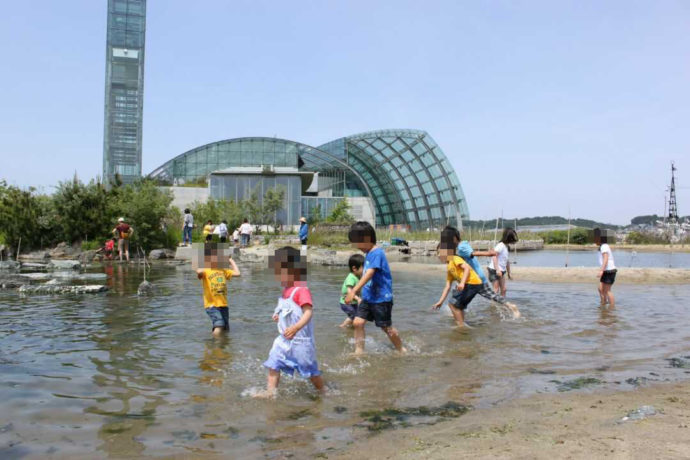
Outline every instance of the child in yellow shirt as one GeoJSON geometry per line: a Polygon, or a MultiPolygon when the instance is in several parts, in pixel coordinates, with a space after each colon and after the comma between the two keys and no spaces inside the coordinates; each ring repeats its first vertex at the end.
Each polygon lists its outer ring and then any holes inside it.
{"type": "Polygon", "coordinates": [[[452,295],[449,306],[457,325],[461,328],[465,326],[464,319],[464,311],[472,300],[481,290],[483,285],[482,281],[470,265],[464,259],[459,256],[455,255],[457,243],[454,245],[453,241],[442,239],[439,248],[439,259],[447,264],[447,271],[446,284],[438,302],[433,305],[433,309],[439,309],[449,294],[453,281],[457,282],[457,286],[452,295]]]}
{"type": "Polygon", "coordinates": [[[196,269],[197,277],[202,281],[204,305],[206,311],[212,322],[212,332],[214,336],[218,337],[224,332],[229,330],[229,322],[227,292],[227,282],[234,276],[242,275],[234,260],[230,257],[229,262],[232,269],[220,268],[219,251],[215,244],[206,244],[204,250],[204,268],[196,269]]]}

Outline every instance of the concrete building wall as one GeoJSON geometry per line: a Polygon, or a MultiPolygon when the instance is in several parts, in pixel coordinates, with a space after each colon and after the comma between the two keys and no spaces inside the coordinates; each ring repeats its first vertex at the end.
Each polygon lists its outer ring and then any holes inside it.
{"type": "Polygon", "coordinates": [[[172,190],[174,198],[172,204],[174,206],[182,210],[191,206],[194,201],[206,202],[210,195],[208,187],[159,187],[163,190],[172,190]]]}
{"type": "Polygon", "coordinates": [[[371,199],[367,197],[347,197],[347,200],[350,205],[351,209],[350,211],[353,217],[358,221],[366,221],[370,223],[374,226],[376,225],[376,220],[374,211],[372,204],[371,199]]]}

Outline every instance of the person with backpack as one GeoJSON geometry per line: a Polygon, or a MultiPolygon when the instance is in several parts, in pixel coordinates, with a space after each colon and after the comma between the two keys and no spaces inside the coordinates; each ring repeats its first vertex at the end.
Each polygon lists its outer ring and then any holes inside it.
{"type": "Polygon", "coordinates": [[[123,250],[124,252],[128,263],[130,259],[129,252],[129,240],[133,234],[133,228],[128,224],[126,222],[124,218],[120,217],[118,220],[118,224],[112,231],[118,240],[118,246],[119,260],[122,261],[123,259],[123,250]]]}

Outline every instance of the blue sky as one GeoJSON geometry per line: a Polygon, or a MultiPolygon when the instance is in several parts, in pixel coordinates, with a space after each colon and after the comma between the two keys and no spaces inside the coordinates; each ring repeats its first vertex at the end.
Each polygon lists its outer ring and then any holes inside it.
{"type": "MultiPolygon", "coordinates": [[[[144,121],[143,168],[146,173],[170,158],[189,149],[215,140],[252,135],[277,136],[315,145],[349,134],[383,128],[415,128],[428,130],[450,159],[463,186],[473,218],[549,215],[571,215],[624,224],[637,214],[662,213],[671,160],[677,161],[679,185],[690,184],[690,12],[688,1],[557,1],[469,2],[447,1],[198,1],[169,0],[148,2],[144,121]]],[[[0,110],[0,178],[21,186],[34,185],[50,191],[50,186],[77,173],[84,180],[100,175],[102,164],[106,0],[38,1],[5,3],[0,21],[0,49],[4,63],[0,77],[3,99],[0,110]]],[[[678,189],[679,212],[690,215],[690,188],[678,189]]]]}

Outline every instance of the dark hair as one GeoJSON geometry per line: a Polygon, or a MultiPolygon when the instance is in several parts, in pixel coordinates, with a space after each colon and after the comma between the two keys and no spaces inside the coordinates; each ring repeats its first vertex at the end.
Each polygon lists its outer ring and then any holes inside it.
{"type": "Polygon", "coordinates": [[[227,220],[225,219],[223,219],[222,222],[223,223],[227,225],[227,220]]]}
{"type": "Polygon", "coordinates": [[[370,243],[376,244],[376,231],[369,222],[363,221],[358,221],[351,225],[351,227],[348,233],[348,238],[350,242],[356,243],[361,242],[365,242],[365,238],[368,238],[370,243]]]}
{"type": "Polygon", "coordinates": [[[592,230],[593,237],[593,241],[598,244],[607,244],[609,243],[609,239],[608,230],[606,229],[602,229],[597,227],[592,230]]]}
{"type": "Polygon", "coordinates": [[[306,259],[303,259],[299,250],[289,246],[286,246],[275,250],[274,255],[269,257],[269,268],[273,268],[274,270],[279,267],[294,271],[296,275],[296,280],[302,280],[306,279],[307,270],[306,259]]]}
{"type": "Polygon", "coordinates": [[[456,250],[457,246],[461,239],[460,236],[460,232],[454,227],[450,226],[446,226],[441,232],[439,248],[446,249],[448,248],[456,250]]]}
{"type": "Polygon", "coordinates": [[[190,209],[189,208],[185,208],[184,211],[185,214],[189,214],[190,213],[190,209]]]}
{"type": "Polygon", "coordinates": [[[210,242],[212,243],[205,243],[204,246],[204,256],[210,256],[214,253],[217,253],[218,249],[218,247],[216,243],[210,242]]]}
{"type": "Polygon", "coordinates": [[[243,223],[248,223],[248,219],[246,218],[244,218],[243,223]]]}
{"type": "Polygon", "coordinates": [[[505,244],[509,244],[516,243],[519,239],[517,233],[513,228],[509,227],[508,227],[504,229],[503,234],[501,240],[501,242],[505,244]]]}
{"type": "Polygon", "coordinates": [[[210,218],[208,221],[207,219],[207,224],[210,224],[208,223],[212,224],[212,220],[210,218]]]}
{"type": "Polygon", "coordinates": [[[348,263],[348,267],[349,267],[351,271],[353,267],[356,268],[360,268],[364,263],[364,256],[360,254],[354,254],[349,258],[348,263]]]}

